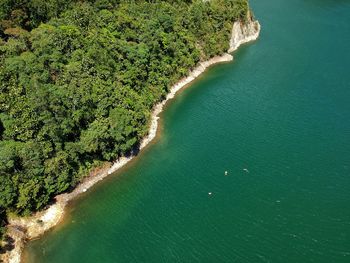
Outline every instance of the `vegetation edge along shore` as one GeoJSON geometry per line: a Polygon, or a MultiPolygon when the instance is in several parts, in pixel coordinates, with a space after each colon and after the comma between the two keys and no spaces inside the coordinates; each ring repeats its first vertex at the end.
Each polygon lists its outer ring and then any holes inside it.
{"type": "MultiPolygon", "coordinates": [[[[107,164],[103,167],[96,169],[81,183],[70,193],[67,193],[56,196],[55,203],[48,208],[29,217],[17,217],[10,219],[10,223],[8,227],[8,236],[13,239],[14,249],[8,252],[4,257],[4,263],[21,263],[21,258],[22,250],[26,241],[37,238],[56,225],[61,221],[64,215],[64,210],[67,203],[86,191],[98,182],[102,180],[110,174],[115,172],[133,159],[137,155],[133,155],[128,157],[122,157],[117,160],[111,165],[107,164]]],[[[233,56],[227,53],[226,54],[212,58],[210,60],[203,62],[185,78],[181,80],[172,87],[166,99],[156,105],[152,114],[152,120],[148,135],[141,142],[140,150],[147,146],[155,137],[157,131],[159,115],[168,101],[174,98],[177,92],[181,89],[185,87],[202,74],[205,70],[211,66],[219,63],[232,61],[233,56]]],[[[248,42],[256,40],[260,32],[260,24],[256,21],[250,21],[249,24],[243,25],[239,22],[236,22],[233,27],[231,42],[229,51],[233,52],[241,45],[248,42]],[[237,32],[240,37],[234,39],[237,32]]]]}
{"type": "MultiPolygon", "coordinates": [[[[74,193],[77,194],[78,190],[83,191],[87,191],[85,190],[89,187],[83,187],[84,183],[93,184],[92,182],[99,178],[95,172],[95,176],[90,176],[89,178],[82,181],[83,183],[80,184],[78,188],[69,194],[66,194],[60,195],[62,199],[61,200],[61,201],[56,203],[56,204],[60,204],[60,209],[56,210],[56,212],[51,208],[55,206],[52,206],[48,209],[42,212],[40,212],[33,217],[31,217],[26,219],[20,218],[21,219],[16,218],[19,220],[25,222],[24,225],[19,224],[18,221],[12,221],[17,223],[10,225],[13,227],[9,228],[9,229],[12,234],[10,234],[16,238],[11,242],[15,241],[15,252],[19,247],[19,251],[20,251],[24,240],[32,237],[34,235],[30,234],[28,236],[28,225],[31,225],[33,229],[37,229],[37,236],[41,234],[51,227],[51,226],[45,224],[45,220],[48,221],[52,220],[53,217],[55,219],[51,222],[52,226],[56,224],[61,216],[62,215],[65,204],[69,199],[70,201],[69,195],[74,196],[73,192],[74,193]],[[55,215],[55,213],[57,213],[61,215],[59,216],[55,215]],[[38,225],[45,226],[43,227],[38,227],[38,225]],[[61,196],[65,196],[65,198],[64,198],[61,196]],[[28,224],[28,222],[32,222],[30,223],[28,224]],[[64,204],[63,206],[61,205],[64,204]]],[[[211,64],[216,63],[222,61],[231,60],[232,58],[229,54],[224,54],[223,56],[219,58],[217,57],[213,58],[208,62],[209,61],[204,62],[200,62],[200,66],[194,70],[192,72],[189,77],[184,79],[185,80],[180,81],[180,83],[185,83],[183,86],[175,85],[173,87],[167,98],[168,99],[173,97],[177,90],[174,93],[174,89],[179,89],[186,85],[187,84],[204,71],[206,67],[210,66],[211,64]]],[[[235,25],[242,29],[244,24],[250,24],[246,22],[251,19],[249,11],[246,11],[244,15],[244,19],[240,18],[232,20],[235,21],[235,25]]],[[[151,123],[151,129],[148,133],[148,137],[151,136],[151,137],[155,135],[156,127],[156,125],[154,129],[154,123],[157,124],[157,114],[154,113],[158,110],[155,110],[152,115],[151,113],[150,119],[151,120],[146,123],[151,123]],[[154,135],[151,134],[154,133],[154,135]],[[153,128],[153,133],[152,131],[153,128]]],[[[102,174],[108,174],[119,167],[119,163],[122,167],[124,161],[121,161],[108,170],[104,169],[103,168],[103,172],[99,171],[97,174],[101,175],[102,174]]],[[[19,256],[17,256],[18,260],[13,260],[17,257],[3,257],[9,259],[13,258],[12,259],[11,262],[19,262],[20,258],[20,252],[18,252],[19,256]]],[[[1,123],[2,127],[2,139],[4,138],[4,125],[5,127],[7,126],[2,124],[5,122],[0,118],[1,123]]],[[[161,105],[160,109],[158,113],[162,110],[163,105],[165,104],[166,100],[162,100],[164,101],[162,102],[155,107],[155,109],[161,105]]],[[[253,32],[255,27],[256,30],[260,29],[260,26],[256,22],[248,21],[253,23],[254,25],[253,32]]],[[[242,34],[242,32],[237,35],[239,35],[250,34],[252,33],[249,30],[242,34]]],[[[139,144],[138,148],[143,147],[142,145],[146,145],[145,140],[140,144],[139,144]]],[[[246,42],[254,39],[249,39],[253,36],[248,37],[247,39],[247,35],[245,37],[245,42],[246,42]]],[[[0,166],[0,176],[3,176],[3,171],[1,171],[2,166],[1,168],[0,166]]],[[[6,111],[1,111],[2,116],[0,114],[0,117],[2,117],[6,114],[3,113],[6,111]]],[[[232,35],[231,39],[231,43],[232,41],[236,41],[232,35]]],[[[2,86],[0,87],[4,88],[4,83],[6,86],[6,83],[2,82],[2,86]]],[[[9,37],[6,41],[10,41],[13,38],[9,37]]],[[[102,164],[98,162],[94,165],[97,166],[102,164]]],[[[200,57],[200,61],[203,61],[204,57],[200,57]]],[[[2,48],[4,47],[4,43],[2,43],[1,49],[2,48]]],[[[126,159],[131,159],[129,158],[123,157],[125,161],[126,159]]],[[[4,55],[3,53],[1,58],[4,59],[4,55]]],[[[130,156],[134,156],[133,155],[132,151],[130,156]]],[[[232,21],[231,23],[231,30],[232,28],[232,21]]],[[[236,30],[232,30],[232,34],[234,31],[236,30]]],[[[0,73],[5,73],[3,72],[0,71],[0,73]]],[[[232,50],[232,46],[231,44],[231,48],[232,50]]],[[[5,79],[1,79],[2,81],[5,79]]],[[[2,158],[2,160],[4,159],[6,158],[2,158]]],[[[149,139],[152,140],[153,138],[149,139]]],[[[240,40],[243,41],[243,39],[240,40]]],[[[59,196],[58,199],[60,199],[59,196]]],[[[7,44],[6,42],[5,45],[7,44]]],[[[4,145],[3,143],[2,146],[4,145]]],[[[4,167],[7,168],[9,167],[4,167]]]]}

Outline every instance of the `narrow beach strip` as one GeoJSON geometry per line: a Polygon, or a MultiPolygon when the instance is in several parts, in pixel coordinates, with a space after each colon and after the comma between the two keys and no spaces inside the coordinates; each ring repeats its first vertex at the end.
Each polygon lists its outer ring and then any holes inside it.
{"type": "MultiPolygon", "coordinates": [[[[55,199],[55,203],[51,205],[45,210],[36,213],[30,217],[20,218],[10,218],[8,228],[7,235],[11,237],[14,241],[14,248],[3,255],[2,259],[4,263],[20,263],[23,248],[26,241],[37,238],[56,225],[62,220],[67,203],[81,194],[85,192],[98,182],[102,180],[109,175],[115,172],[132,160],[135,156],[133,155],[129,157],[121,157],[114,162],[111,166],[102,167],[88,176],[71,192],[58,195],[55,199]]],[[[230,53],[238,49],[240,45],[257,39],[260,32],[260,22],[250,19],[245,23],[238,21],[233,24],[232,33],[230,43],[229,53],[214,57],[204,62],[200,62],[198,66],[190,72],[188,76],[184,78],[172,86],[166,98],[155,106],[151,116],[151,122],[148,134],[140,143],[140,150],[146,147],[156,136],[158,125],[159,115],[168,101],[174,98],[177,92],[185,87],[199,76],[209,67],[218,63],[233,61],[233,57],[230,53]]]]}

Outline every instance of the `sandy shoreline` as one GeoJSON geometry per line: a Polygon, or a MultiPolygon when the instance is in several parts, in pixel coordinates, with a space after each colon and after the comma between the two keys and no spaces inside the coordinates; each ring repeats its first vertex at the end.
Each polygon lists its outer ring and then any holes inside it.
{"type": "MultiPolygon", "coordinates": [[[[111,165],[107,165],[93,171],[70,193],[66,193],[56,196],[55,203],[50,206],[45,210],[37,213],[30,217],[24,218],[10,218],[9,222],[7,235],[11,237],[14,241],[14,249],[1,256],[4,263],[20,263],[23,248],[26,241],[37,238],[56,225],[62,220],[67,203],[81,194],[85,192],[94,185],[119,169],[132,160],[135,156],[129,157],[122,157],[117,160],[111,165]]],[[[199,63],[197,67],[189,73],[189,75],[178,82],[171,88],[165,100],[157,104],[154,108],[151,117],[151,122],[148,134],[141,142],[140,146],[140,150],[146,147],[156,136],[158,125],[158,115],[162,112],[165,105],[168,101],[175,97],[177,92],[188,85],[206,70],[210,66],[218,63],[232,61],[234,57],[226,52],[224,55],[211,58],[207,61],[199,63]]],[[[233,26],[229,52],[235,51],[240,45],[257,39],[260,32],[260,24],[256,21],[251,21],[243,25],[241,22],[235,22],[233,26]]]]}

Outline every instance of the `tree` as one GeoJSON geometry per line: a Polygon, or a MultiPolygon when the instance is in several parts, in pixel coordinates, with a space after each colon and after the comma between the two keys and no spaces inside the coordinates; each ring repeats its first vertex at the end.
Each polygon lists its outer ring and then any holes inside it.
{"type": "Polygon", "coordinates": [[[165,97],[171,85],[186,75],[200,61],[221,54],[227,50],[233,22],[238,19],[244,20],[248,12],[247,0],[213,0],[209,1],[195,0],[184,1],[156,0],[152,1],[102,0],[28,0],[1,0],[0,6],[0,211],[27,214],[42,208],[56,195],[74,187],[93,166],[133,152],[147,132],[153,106],[165,97]]]}

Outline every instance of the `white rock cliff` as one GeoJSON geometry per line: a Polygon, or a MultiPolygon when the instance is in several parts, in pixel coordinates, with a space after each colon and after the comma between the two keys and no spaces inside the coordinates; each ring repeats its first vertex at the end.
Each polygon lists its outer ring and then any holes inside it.
{"type": "Polygon", "coordinates": [[[240,21],[236,21],[233,25],[231,38],[230,41],[230,47],[228,51],[230,53],[236,50],[239,46],[243,44],[257,39],[259,35],[261,26],[260,25],[258,21],[254,20],[250,17],[250,14],[248,14],[249,19],[247,23],[244,23],[240,21]]]}

